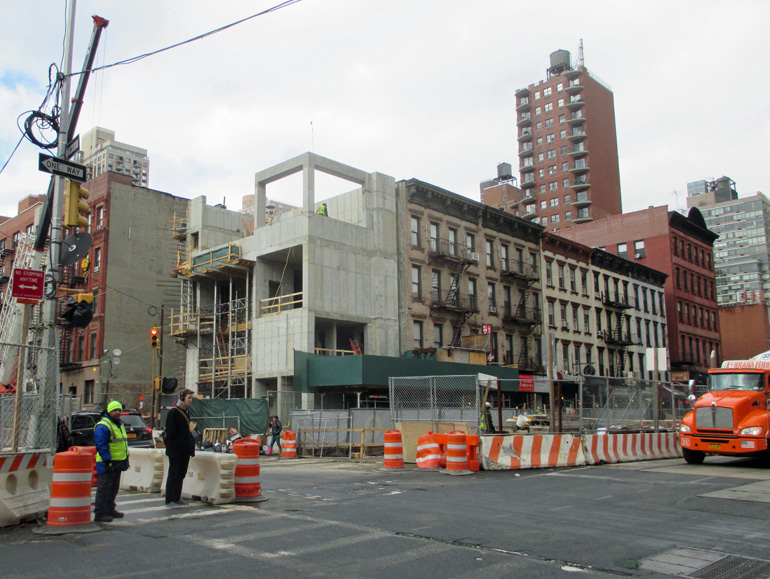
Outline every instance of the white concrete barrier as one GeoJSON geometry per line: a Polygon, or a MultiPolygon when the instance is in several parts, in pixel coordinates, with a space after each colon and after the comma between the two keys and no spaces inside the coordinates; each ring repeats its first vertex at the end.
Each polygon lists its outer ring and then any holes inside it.
{"type": "Polygon", "coordinates": [[[164,451],[156,449],[132,448],[130,452],[130,468],[122,474],[120,488],[124,490],[129,490],[143,492],[156,493],[160,492],[164,477],[164,451]]]}
{"type": "Polygon", "coordinates": [[[41,517],[48,511],[50,499],[50,490],[52,478],[52,461],[49,454],[43,453],[18,453],[0,455],[0,527],[15,525],[27,520],[31,520],[41,517]]]}
{"type": "MultiPolygon", "coordinates": [[[[226,504],[233,503],[235,499],[234,480],[238,457],[232,454],[205,452],[200,452],[191,459],[183,485],[182,497],[196,499],[212,504],[226,504]]],[[[164,471],[168,473],[168,458],[164,456],[164,471]]],[[[166,477],[164,477],[161,492],[165,492],[166,477]]]]}
{"type": "Polygon", "coordinates": [[[598,435],[584,435],[584,452],[587,464],[613,463],[681,457],[682,453],[676,432],[657,432],[655,433],[636,433],[632,434],[612,433],[598,435]]]}
{"type": "Polygon", "coordinates": [[[486,470],[512,470],[536,468],[575,466],[581,466],[586,464],[585,458],[580,438],[572,435],[525,435],[485,436],[481,435],[481,459],[482,467],[486,470]]]}

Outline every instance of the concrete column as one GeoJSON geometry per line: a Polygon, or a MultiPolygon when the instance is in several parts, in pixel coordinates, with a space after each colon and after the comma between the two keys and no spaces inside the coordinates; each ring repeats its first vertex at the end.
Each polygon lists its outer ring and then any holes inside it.
{"type": "Polygon", "coordinates": [[[303,209],[309,213],[315,213],[314,189],[315,177],[315,165],[312,159],[308,158],[306,163],[303,168],[303,209]]]}
{"type": "Polygon", "coordinates": [[[263,182],[256,182],[256,189],[254,209],[254,225],[255,229],[266,225],[266,184],[263,182]]]}

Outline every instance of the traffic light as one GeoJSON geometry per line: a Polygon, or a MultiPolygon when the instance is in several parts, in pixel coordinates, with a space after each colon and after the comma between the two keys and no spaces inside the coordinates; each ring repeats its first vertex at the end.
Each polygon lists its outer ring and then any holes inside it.
{"type": "Polygon", "coordinates": [[[85,227],[89,224],[86,215],[89,210],[87,203],[83,200],[89,198],[89,191],[85,189],[76,181],[67,180],[65,188],[64,226],[69,228],[80,227],[85,227]]]}
{"type": "Polygon", "coordinates": [[[93,317],[93,303],[94,297],[93,293],[87,292],[74,294],[74,297],[69,297],[65,304],[65,308],[59,316],[66,322],[68,327],[81,328],[85,327],[89,324],[93,317]]]}
{"type": "Polygon", "coordinates": [[[152,327],[150,331],[150,335],[151,341],[150,341],[152,349],[158,349],[160,346],[159,342],[159,338],[160,328],[156,327],[152,327]]]}

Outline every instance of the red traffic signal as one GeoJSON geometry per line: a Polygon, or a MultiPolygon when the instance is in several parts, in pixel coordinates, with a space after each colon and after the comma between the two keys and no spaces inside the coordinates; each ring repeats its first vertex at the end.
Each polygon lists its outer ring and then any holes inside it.
{"type": "Polygon", "coordinates": [[[150,331],[150,344],[153,349],[159,349],[159,338],[160,328],[156,327],[152,327],[150,331]]]}

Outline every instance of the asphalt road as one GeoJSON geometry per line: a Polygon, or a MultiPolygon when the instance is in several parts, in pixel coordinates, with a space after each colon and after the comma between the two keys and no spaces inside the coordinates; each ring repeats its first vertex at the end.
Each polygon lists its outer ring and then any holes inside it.
{"type": "Polygon", "coordinates": [[[254,506],[232,505],[217,507],[196,503],[186,509],[166,509],[159,495],[121,492],[118,501],[127,518],[92,532],[52,536],[33,533],[34,524],[0,530],[0,556],[3,577],[223,577],[458,578],[594,576],[601,577],[707,577],[714,565],[724,567],[722,577],[770,577],[770,525],[770,470],[753,461],[708,458],[704,465],[689,465],[678,459],[566,469],[479,472],[465,477],[415,470],[382,472],[378,463],[356,463],[318,459],[281,460],[268,458],[262,461],[261,484],[266,501],[254,506]],[[739,575],[750,567],[752,575],[739,575]]]}

